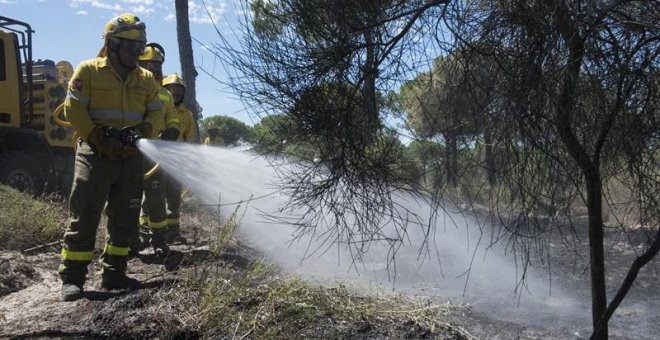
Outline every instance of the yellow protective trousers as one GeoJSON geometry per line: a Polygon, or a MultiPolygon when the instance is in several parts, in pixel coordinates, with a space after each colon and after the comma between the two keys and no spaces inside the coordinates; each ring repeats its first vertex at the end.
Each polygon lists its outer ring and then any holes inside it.
{"type": "Polygon", "coordinates": [[[125,275],[129,241],[136,227],[139,215],[143,181],[142,158],[140,154],[133,155],[117,160],[104,159],[89,143],[79,141],[76,153],[74,178],[69,202],[70,212],[69,226],[64,234],[62,256],[59,273],[64,283],[84,284],[88,264],[92,260],[98,225],[104,208],[107,219],[108,238],[100,261],[104,274],[125,275]]]}

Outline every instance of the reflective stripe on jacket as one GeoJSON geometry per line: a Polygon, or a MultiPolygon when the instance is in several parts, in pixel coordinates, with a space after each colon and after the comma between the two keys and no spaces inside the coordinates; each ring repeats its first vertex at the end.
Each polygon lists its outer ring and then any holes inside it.
{"type": "Polygon", "coordinates": [[[136,68],[128,73],[126,80],[122,80],[112,67],[107,57],[88,59],[77,66],[69,84],[64,110],[66,118],[72,125],[80,137],[86,138],[93,128],[97,125],[114,127],[118,128],[137,125],[143,122],[149,123],[155,130],[164,124],[164,116],[163,105],[158,96],[158,92],[161,87],[154,78],[152,73],[140,67],[136,68]]]}

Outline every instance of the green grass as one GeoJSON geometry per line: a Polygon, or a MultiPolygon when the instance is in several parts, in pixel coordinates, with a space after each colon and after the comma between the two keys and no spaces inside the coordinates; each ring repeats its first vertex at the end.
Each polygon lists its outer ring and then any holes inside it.
{"type": "Polygon", "coordinates": [[[43,198],[36,199],[7,186],[0,184],[0,201],[2,205],[0,209],[0,249],[7,250],[22,250],[39,245],[55,241],[61,237],[64,229],[67,216],[63,203],[43,198]]]}

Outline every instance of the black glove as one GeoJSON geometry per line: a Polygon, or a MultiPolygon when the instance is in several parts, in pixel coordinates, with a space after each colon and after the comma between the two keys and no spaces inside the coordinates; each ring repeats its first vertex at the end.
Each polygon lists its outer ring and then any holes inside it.
{"type": "Polygon", "coordinates": [[[126,147],[136,148],[137,142],[139,139],[143,138],[143,133],[139,126],[128,126],[123,128],[119,132],[119,139],[124,145],[126,147]]]}
{"type": "Polygon", "coordinates": [[[150,138],[154,137],[152,135],[153,129],[151,124],[144,122],[142,124],[138,125],[137,129],[140,131],[141,135],[147,138],[150,138]]]}
{"type": "Polygon", "coordinates": [[[180,131],[176,128],[174,127],[170,127],[166,129],[161,133],[161,139],[169,141],[176,141],[180,135],[180,131]]]}

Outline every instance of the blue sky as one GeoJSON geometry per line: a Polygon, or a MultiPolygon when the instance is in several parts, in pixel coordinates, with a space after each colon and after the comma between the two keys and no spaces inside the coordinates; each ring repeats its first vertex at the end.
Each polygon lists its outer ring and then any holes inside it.
{"type": "MultiPolygon", "coordinates": [[[[163,73],[180,72],[180,67],[176,34],[176,26],[174,0],[0,0],[0,15],[28,23],[35,32],[33,36],[33,59],[50,59],[56,62],[63,60],[69,61],[74,67],[83,60],[95,57],[103,43],[101,36],[106,22],[115,15],[125,12],[131,12],[137,15],[146,23],[148,40],[160,43],[166,49],[166,59],[163,73]]],[[[203,6],[202,0],[189,0],[189,13],[192,37],[206,46],[219,42],[220,38],[212,24],[212,20],[226,39],[235,43],[240,29],[238,22],[245,14],[235,0],[203,0],[211,14],[211,19],[203,6]]],[[[255,123],[248,115],[242,104],[230,89],[198,69],[197,86],[197,99],[203,108],[204,117],[220,114],[236,118],[250,125],[255,123]]],[[[206,48],[193,40],[195,64],[223,81],[227,79],[222,66],[206,48]]]]}

